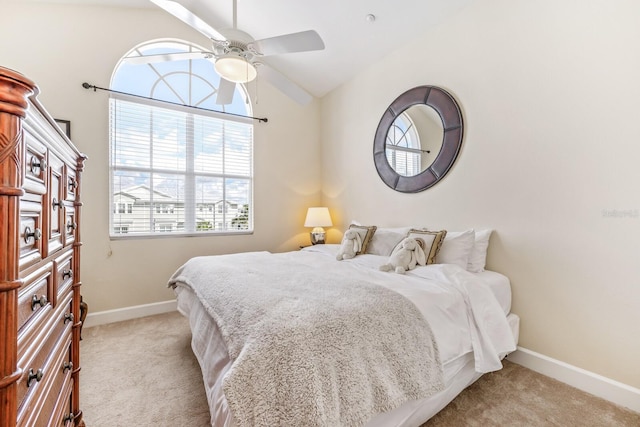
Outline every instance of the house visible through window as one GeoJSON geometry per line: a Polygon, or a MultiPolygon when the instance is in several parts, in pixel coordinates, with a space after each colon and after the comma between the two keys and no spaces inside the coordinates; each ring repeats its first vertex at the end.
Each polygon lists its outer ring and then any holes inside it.
{"type": "Polygon", "coordinates": [[[114,233],[119,234],[124,234],[128,233],[128,226],[117,226],[115,227],[114,228],[114,233]]]}
{"type": "MultiPolygon", "coordinates": [[[[110,172],[112,211],[110,235],[129,238],[138,235],[223,233],[252,231],[253,151],[253,122],[247,118],[251,113],[244,87],[237,84],[233,103],[224,106],[215,104],[220,78],[215,71],[211,60],[199,59],[159,62],[135,65],[122,61],[117,66],[112,79],[111,90],[143,96],[149,99],[113,93],[110,100],[110,172]]],[[[157,41],[138,46],[125,56],[201,51],[202,49],[188,43],[175,41],[157,41]]]]}

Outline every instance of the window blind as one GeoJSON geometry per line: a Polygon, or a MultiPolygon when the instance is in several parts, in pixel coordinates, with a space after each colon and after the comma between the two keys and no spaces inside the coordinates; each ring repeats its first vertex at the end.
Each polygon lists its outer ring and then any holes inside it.
{"type": "Polygon", "coordinates": [[[388,145],[386,149],[386,156],[389,163],[392,167],[399,175],[408,176],[415,176],[421,172],[420,159],[421,161],[421,154],[419,151],[398,146],[392,146],[388,145]]]}
{"type": "Polygon", "coordinates": [[[110,99],[110,170],[111,192],[111,235],[122,237],[137,235],[184,234],[247,232],[252,230],[253,146],[253,125],[250,118],[227,116],[210,111],[114,94],[110,99]]]}

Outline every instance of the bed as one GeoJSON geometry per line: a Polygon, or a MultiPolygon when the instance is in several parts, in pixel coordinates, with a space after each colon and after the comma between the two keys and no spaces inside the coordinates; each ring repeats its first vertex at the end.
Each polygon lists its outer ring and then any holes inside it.
{"type": "MultiPolygon", "coordinates": [[[[390,427],[419,426],[439,411],[484,373],[502,369],[501,360],[516,348],[520,318],[511,312],[511,292],[509,279],[500,273],[485,270],[473,273],[452,262],[417,267],[403,275],[378,270],[388,257],[371,253],[363,253],[350,260],[336,261],[339,245],[312,245],[296,252],[278,253],[256,252],[193,258],[177,270],[168,283],[176,293],[179,311],[189,319],[192,335],[192,348],[201,366],[213,427],[231,427],[249,425],[294,425],[390,427]],[[365,321],[349,319],[347,324],[371,323],[372,331],[365,331],[362,344],[344,324],[316,327],[306,332],[304,344],[289,337],[298,333],[298,319],[290,313],[291,307],[302,304],[301,317],[313,311],[296,295],[271,284],[290,281],[305,294],[313,294],[319,288],[322,311],[334,301],[343,302],[342,309],[357,305],[365,321]],[[354,303],[340,293],[361,287],[380,293],[372,302],[354,303]],[[256,314],[284,304],[285,309],[273,320],[259,320],[256,314]],[[320,335],[337,331],[345,337],[347,343],[334,343],[320,335]],[[218,295],[233,287],[236,300],[218,300],[218,295]],[[241,339],[232,337],[238,324],[248,331],[241,339]],[[422,333],[420,319],[426,322],[429,333],[422,333]],[[418,312],[416,322],[404,312],[418,312]],[[321,359],[311,360],[318,355],[309,351],[324,352],[321,359]],[[392,312],[393,319],[381,318],[387,311],[392,312]],[[376,371],[369,375],[360,364],[376,371]],[[264,305],[253,306],[255,300],[264,300],[264,305]],[[378,356],[389,349],[392,356],[378,356]],[[299,347],[304,347],[308,352],[298,354],[299,347]],[[343,365],[348,376],[340,376],[343,365]],[[254,280],[254,288],[244,286],[254,280]],[[368,335],[377,331],[378,335],[373,339],[368,335]],[[333,289],[327,283],[336,281],[333,289]],[[392,301],[386,307],[381,301],[392,301]],[[387,344],[384,335],[391,335],[387,344]],[[339,353],[335,362],[330,358],[339,353]],[[247,395],[253,400],[243,401],[247,395]]],[[[321,317],[330,323],[344,313],[325,312],[321,317]]]]}

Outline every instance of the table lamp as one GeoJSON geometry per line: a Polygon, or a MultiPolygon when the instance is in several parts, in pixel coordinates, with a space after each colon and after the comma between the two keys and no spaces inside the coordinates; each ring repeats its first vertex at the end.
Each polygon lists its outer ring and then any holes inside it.
{"type": "Polygon", "coordinates": [[[313,228],[310,234],[312,244],[325,244],[325,230],[321,227],[329,227],[333,225],[331,219],[328,208],[326,207],[309,207],[304,224],[305,227],[313,227],[313,228]]]}

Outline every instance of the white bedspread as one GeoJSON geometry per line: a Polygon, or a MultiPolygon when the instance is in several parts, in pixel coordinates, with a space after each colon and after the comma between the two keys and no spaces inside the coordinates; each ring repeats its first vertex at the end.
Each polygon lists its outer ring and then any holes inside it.
{"type": "MultiPolygon", "coordinates": [[[[302,251],[274,255],[284,260],[290,259],[309,266],[309,270],[334,271],[384,286],[397,292],[411,300],[430,324],[438,344],[443,365],[452,366],[467,357],[473,349],[477,373],[501,369],[501,357],[515,349],[514,339],[502,309],[487,285],[475,275],[453,265],[433,265],[416,269],[404,276],[393,273],[378,272],[378,266],[385,262],[386,258],[372,255],[360,255],[352,260],[339,262],[335,261],[336,245],[318,245],[302,251]]],[[[216,362],[213,370],[219,373],[215,375],[205,374],[205,382],[212,413],[212,425],[232,425],[228,408],[221,393],[220,379],[230,368],[229,360],[216,362]]],[[[195,351],[211,345],[201,331],[193,336],[194,352],[204,355],[204,351],[195,351]]],[[[191,318],[193,331],[197,330],[193,322],[198,322],[196,318],[191,318]]],[[[217,346],[221,345],[220,341],[215,341],[217,346]]]]}

